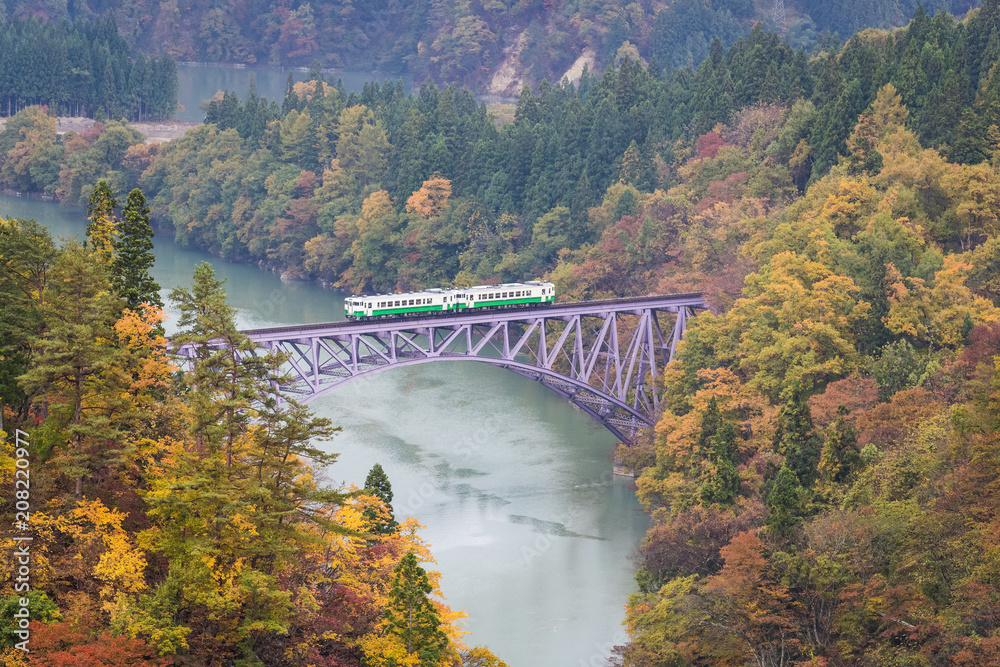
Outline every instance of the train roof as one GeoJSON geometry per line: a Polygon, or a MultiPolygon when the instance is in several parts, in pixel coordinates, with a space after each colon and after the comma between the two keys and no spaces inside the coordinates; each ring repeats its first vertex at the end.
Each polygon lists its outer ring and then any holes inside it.
{"type": "Polygon", "coordinates": [[[415,292],[397,293],[390,293],[370,295],[353,295],[349,298],[356,299],[393,298],[391,299],[416,297],[420,296],[425,297],[438,296],[442,295],[445,291],[440,289],[430,289],[415,292]]]}
{"type": "Polygon", "coordinates": [[[514,288],[527,286],[536,287],[552,285],[552,283],[537,281],[526,281],[522,283],[507,283],[496,285],[479,285],[464,289],[469,290],[490,290],[508,288],[514,288]]]}
{"type": "Polygon", "coordinates": [[[464,288],[452,288],[448,289],[436,288],[430,288],[418,291],[402,293],[389,293],[369,295],[351,295],[350,299],[356,299],[361,298],[365,299],[378,298],[393,298],[428,297],[439,296],[455,292],[474,291],[480,291],[528,286],[532,287],[553,286],[553,283],[541,281],[526,281],[522,283],[507,283],[495,285],[481,285],[464,288]]]}

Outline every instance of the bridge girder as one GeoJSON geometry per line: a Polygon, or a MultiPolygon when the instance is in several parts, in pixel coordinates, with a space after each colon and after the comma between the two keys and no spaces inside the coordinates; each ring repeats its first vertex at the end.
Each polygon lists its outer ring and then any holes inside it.
{"type": "MultiPolygon", "coordinates": [[[[693,309],[706,307],[699,293],[565,304],[533,309],[493,311],[448,316],[323,324],[244,331],[258,346],[284,355],[286,380],[278,389],[308,402],[348,382],[393,368],[437,361],[471,360],[498,366],[534,380],[555,391],[595,418],[618,438],[631,442],[640,428],[653,426],[659,409],[659,396],[654,385],[675,353],[693,309]]],[[[181,348],[177,354],[190,356],[194,351],[181,348]]]]}

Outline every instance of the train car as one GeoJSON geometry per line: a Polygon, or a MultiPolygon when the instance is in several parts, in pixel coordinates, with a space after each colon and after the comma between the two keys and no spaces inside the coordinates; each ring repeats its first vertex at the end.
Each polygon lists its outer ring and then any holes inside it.
{"type": "Polygon", "coordinates": [[[345,315],[348,320],[391,317],[401,317],[442,314],[449,312],[470,310],[525,307],[553,303],[556,289],[552,283],[536,281],[528,281],[524,283],[514,283],[492,286],[480,286],[456,289],[430,289],[416,292],[367,296],[352,296],[345,300],[345,315]]]}
{"type": "Polygon", "coordinates": [[[554,301],[555,289],[553,283],[536,281],[528,281],[524,283],[514,283],[491,286],[479,286],[458,290],[461,294],[462,307],[468,309],[526,306],[550,303],[554,301]]]}
{"type": "Polygon", "coordinates": [[[353,296],[345,300],[345,315],[349,319],[402,316],[430,313],[444,312],[455,309],[458,303],[453,290],[429,289],[418,292],[376,295],[372,296],[353,296]]]}

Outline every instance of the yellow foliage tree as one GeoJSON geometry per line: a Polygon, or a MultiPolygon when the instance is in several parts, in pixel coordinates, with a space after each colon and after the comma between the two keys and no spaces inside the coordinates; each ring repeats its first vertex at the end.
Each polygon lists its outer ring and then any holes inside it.
{"type": "Polygon", "coordinates": [[[330,89],[330,85],[325,82],[321,82],[316,80],[295,82],[292,87],[293,90],[300,100],[311,100],[319,91],[322,96],[326,96],[330,89]]]}
{"type": "MultiPolygon", "coordinates": [[[[329,534],[323,537],[324,550],[315,552],[313,557],[326,559],[335,574],[333,582],[347,587],[381,611],[388,606],[393,570],[405,554],[412,551],[421,562],[434,562],[428,545],[416,534],[421,525],[412,517],[400,522],[397,532],[387,534],[375,533],[369,510],[381,506],[381,499],[363,494],[354,497],[339,506],[328,518],[353,532],[355,535],[329,534]]],[[[406,648],[397,637],[385,632],[384,624],[380,624],[378,629],[354,641],[377,666],[421,664],[407,661],[415,657],[406,653],[406,648]]],[[[464,612],[451,610],[443,601],[440,589],[440,572],[428,570],[427,574],[433,590],[431,595],[439,599],[432,600],[450,644],[447,661],[441,662],[441,667],[448,665],[457,658],[457,652],[466,649],[460,638],[468,633],[461,628],[460,621],[468,615],[464,612]]],[[[357,492],[356,487],[351,487],[351,492],[357,492]]]]}
{"type": "Polygon", "coordinates": [[[408,198],[406,207],[407,211],[413,212],[425,218],[430,218],[439,215],[447,208],[452,192],[450,180],[436,175],[423,183],[421,188],[408,198]]]}
{"type": "Polygon", "coordinates": [[[384,190],[378,190],[365,198],[362,207],[362,221],[358,222],[359,231],[363,234],[376,220],[393,211],[393,204],[388,192],[384,190]]]}
{"type": "Polygon", "coordinates": [[[749,385],[774,399],[796,390],[810,391],[822,383],[846,374],[855,355],[854,334],[856,325],[867,316],[871,304],[860,299],[860,291],[851,278],[835,274],[828,266],[793,252],[784,252],[773,257],[768,265],[746,278],[745,297],[738,300],[730,311],[716,321],[721,350],[745,373],[749,385]]]}
{"type": "Polygon", "coordinates": [[[884,319],[885,326],[896,334],[910,336],[916,343],[937,346],[956,346],[962,342],[961,332],[967,316],[976,324],[1000,322],[1000,311],[989,300],[974,295],[965,284],[965,279],[972,266],[953,255],[944,258],[944,267],[935,274],[933,286],[929,288],[922,279],[915,277],[904,278],[891,263],[887,275],[890,280],[887,296],[890,304],[890,311],[884,319]]]}
{"type": "Polygon", "coordinates": [[[105,611],[111,611],[122,596],[133,597],[146,590],[147,586],[144,576],[146,561],[144,553],[135,543],[134,537],[121,526],[126,517],[121,511],[107,508],[100,500],[82,500],[73,509],[61,514],[38,512],[32,514],[32,524],[37,536],[32,572],[33,584],[40,588],[51,586],[57,581],[72,578],[78,590],[102,601],[105,611]]]}

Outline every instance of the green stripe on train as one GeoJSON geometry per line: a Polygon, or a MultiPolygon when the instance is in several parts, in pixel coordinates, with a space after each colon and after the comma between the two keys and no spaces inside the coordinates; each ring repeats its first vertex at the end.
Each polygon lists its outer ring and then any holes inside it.
{"type": "MultiPolygon", "coordinates": [[[[467,309],[469,305],[458,303],[446,308],[441,304],[395,308],[389,309],[377,309],[373,310],[372,316],[424,312],[467,309]]],[[[473,302],[472,308],[503,305],[513,305],[535,303],[543,303],[547,301],[551,301],[554,297],[530,297],[528,298],[480,301],[473,302]]],[[[354,317],[363,317],[367,316],[364,311],[355,311],[354,317]]]]}
{"type": "Polygon", "coordinates": [[[543,299],[540,297],[531,297],[526,299],[500,300],[489,300],[481,302],[477,301],[473,303],[473,308],[477,308],[481,306],[510,305],[532,303],[541,303],[543,299]]]}

